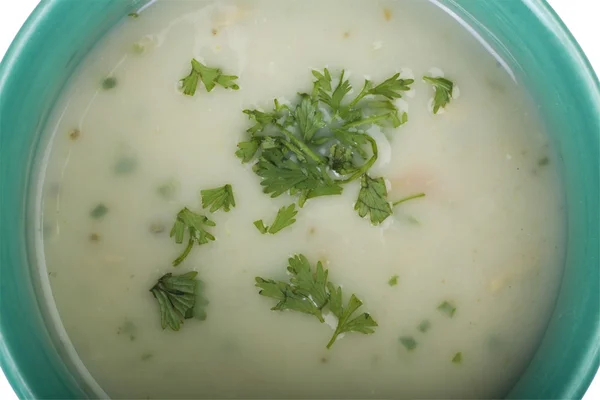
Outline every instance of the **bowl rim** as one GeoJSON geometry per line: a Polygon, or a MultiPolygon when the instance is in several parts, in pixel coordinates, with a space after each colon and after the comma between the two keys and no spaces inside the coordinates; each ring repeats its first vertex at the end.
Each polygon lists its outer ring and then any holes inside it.
{"type": "MultiPolygon", "coordinates": [[[[560,46],[570,55],[568,63],[577,73],[581,79],[589,85],[589,91],[595,101],[589,106],[600,115],[600,81],[587,57],[577,41],[553,8],[548,4],[547,0],[518,0],[532,10],[538,23],[549,28],[560,41],[560,46]]],[[[48,17],[48,12],[61,0],[49,0],[40,2],[26,20],[13,40],[6,53],[0,62],[0,100],[5,88],[11,80],[17,61],[21,56],[29,41],[34,39],[37,26],[48,17]]],[[[32,398],[34,392],[28,383],[24,379],[14,360],[11,350],[4,339],[2,331],[0,329],[0,367],[18,398],[32,398]]],[[[600,341],[591,341],[586,350],[586,357],[579,360],[579,370],[582,378],[572,392],[577,398],[581,398],[587,390],[595,375],[600,372],[597,359],[600,353],[600,341]]],[[[600,337],[600,325],[596,324],[595,332],[590,332],[590,336],[600,337]]],[[[566,385],[574,385],[572,381],[566,385]]]]}

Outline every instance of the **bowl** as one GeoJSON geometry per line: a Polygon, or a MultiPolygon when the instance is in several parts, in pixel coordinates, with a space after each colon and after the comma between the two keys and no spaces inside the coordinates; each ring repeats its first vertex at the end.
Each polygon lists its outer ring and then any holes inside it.
{"type": "MultiPolygon", "coordinates": [[[[567,248],[564,273],[555,308],[542,341],[527,369],[509,393],[507,398],[581,398],[598,368],[600,360],[600,234],[600,85],[582,51],[552,9],[542,0],[495,1],[491,0],[432,0],[480,38],[482,43],[505,60],[517,79],[524,84],[538,105],[548,131],[559,155],[566,194],[567,230],[567,248]]],[[[30,188],[35,175],[36,156],[44,150],[41,138],[46,121],[60,92],[83,57],[105,33],[122,18],[142,5],[143,0],[114,0],[74,1],[48,0],[42,2],[26,22],[0,65],[0,364],[19,398],[93,398],[101,395],[77,369],[57,331],[50,322],[49,309],[41,293],[33,248],[34,226],[30,188]]]]}

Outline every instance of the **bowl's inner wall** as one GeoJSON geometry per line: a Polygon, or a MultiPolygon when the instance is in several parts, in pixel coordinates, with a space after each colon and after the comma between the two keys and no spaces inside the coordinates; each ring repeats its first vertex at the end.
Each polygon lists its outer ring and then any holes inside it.
{"type": "MultiPolygon", "coordinates": [[[[568,248],[564,277],[556,308],[544,339],[528,369],[508,396],[515,398],[574,398],[582,396],[598,367],[599,359],[599,229],[600,91],[598,83],[570,37],[542,0],[503,1],[441,0],[441,4],[461,17],[506,60],[520,81],[525,83],[538,104],[563,163],[568,217],[568,248]]],[[[35,261],[27,247],[29,231],[33,225],[27,202],[35,157],[38,152],[41,134],[53,105],[69,77],[90,48],[123,16],[140,4],[141,0],[96,0],[84,1],[49,0],[41,3],[0,66],[0,229],[2,239],[0,243],[0,363],[20,398],[80,398],[93,396],[85,384],[61,357],[60,345],[53,342],[43,311],[35,296],[35,261]]]]}

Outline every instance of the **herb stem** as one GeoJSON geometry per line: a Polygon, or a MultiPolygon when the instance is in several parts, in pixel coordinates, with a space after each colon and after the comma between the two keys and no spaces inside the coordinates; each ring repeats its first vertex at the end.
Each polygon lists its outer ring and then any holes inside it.
{"type": "Polygon", "coordinates": [[[350,103],[349,102],[348,108],[352,108],[363,98],[368,94],[368,86],[370,85],[370,81],[369,80],[365,80],[364,86],[358,96],[350,103]]]}
{"type": "Polygon", "coordinates": [[[392,203],[392,206],[396,206],[400,204],[413,199],[425,197],[426,196],[425,193],[417,193],[403,198],[392,203]]]}
{"type": "Polygon", "coordinates": [[[194,241],[190,238],[186,247],[183,253],[172,262],[173,266],[177,266],[188,256],[190,252],[193,247],[194,241]]]}
{"type": "Polygon", "coordinates": [[[326,346],[328,350],[335,342],[339,334],[339,328],[336,328],[336,329],[332,337],[326,346]]]}
{"type": "Polygon", "coordinates": [[[299,148],[310,158],[318,164],[322,164],[324,161],[322,157],[313,151],[302,141],[296,137],[293,133],[288,130],[282,125],[278,123],[273,124],[283,133],[286,138],[295,145],[299,148]]]}
{"type": "Polygon", "coordinates": [[[372,153],[373,153],[370,159],[353,173],[351,176],[341,181],[344,184],[352,181],[360,177],[369,170],[378,158],[378,149],[376,141],[372,137],[368,135],[364,134],[364,138],[371,143],[372,153]]]}
{"type": "Polygon", "coordinates": [[[355,127],[367,124],[371,124],[376,122],[380,120],[388,119],[389,117],[389,113],[385,113],[387,114],[382,114],[374,115],[370,117],[360,120],[348,123],[344,125],[343,126],[344,129],[355,127]]]}

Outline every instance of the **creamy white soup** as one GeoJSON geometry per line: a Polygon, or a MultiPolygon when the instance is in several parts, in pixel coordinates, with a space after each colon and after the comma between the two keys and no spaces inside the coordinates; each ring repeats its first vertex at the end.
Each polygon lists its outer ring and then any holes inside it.
{"type": "Polygon", "coordinates": [[[49,284],[60,320],[77,358],[106,395],[116,398],[493,398],[505,395],[526,367],[542,337],[554,303],[563,264],[564,211],[557,159],[533,103],[503,61],[435,3],[426,1],[242,1],[158,1],[124,19],[88,55],[62,95],[47,127],[49,142],[40,178],[40,271],[49,284]]]}

